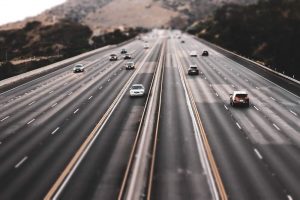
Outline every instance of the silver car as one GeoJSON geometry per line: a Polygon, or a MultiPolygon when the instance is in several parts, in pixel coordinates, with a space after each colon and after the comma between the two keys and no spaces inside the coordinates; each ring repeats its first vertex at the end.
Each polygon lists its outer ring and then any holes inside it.
{"type": "Polygon", "coordinates": [[[143,85],[141,84],[133,84],[131,87],[129,92],[131,97],[140,96],[144,96],[145,94],[145,89],[143,85]]]}
{"type": "Polygon", "coordinates": [[[84,65],[82,64],[76,64],[73,69],[74,74],[75,73],[79,72],[83,72],[84,70],[84,65]]]}

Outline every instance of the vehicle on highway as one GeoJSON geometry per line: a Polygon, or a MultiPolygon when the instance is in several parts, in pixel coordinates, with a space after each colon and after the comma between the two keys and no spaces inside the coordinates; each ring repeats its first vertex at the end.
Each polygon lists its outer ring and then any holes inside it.
{"type": "Polygon", "coordinates": [[[191,51],[190,54],[191,57],[197,57],[197,52],[195,51],[191,51]]]}
{"type": "Polygon", "coordinates": [[[79,72],[83,72],[84,70],[84,65],[79,63],[77,64],[73,67],[73,72],[75,73],[79,72]]]}
{"type": "Polygon", "coordinates": [[[122,54],[126,54],[127,52],[127,50],[126,49],[122,49],[120,53],[122,54]]]}
{"type": "Polygon", "coordinates": [[[119,59],[118,58],[116,54],[111,54],[109,57],[110,62],[111,61],[115,61],[119,59]]]}
{"type": "Polygon", "coordinates": [[[130,54],[126,53],[123,58],[125,59],[123,60],[129,59],[133,58],[132,57],[130,54]]]}
{"type": "Polygon", "coordinates": [[[145,94],[145,89],[143,85],[141,84],[133,84],[130,89],[130,93],[129,91],[131,97],[142,96],[146,95],[145,94]]]}
{"type": "Polygon", "coordinates": [[[239,105],[249,107],[249,97],[247,92],[245,91],[234,91],[233,94],[230,94],[230,105],[234,107],[235,106],[239,105]]]}
{"type": "Polygon", "coordinates": [[[145,43],[144,45],[144,49],[149,49],[150,47],[148,43],[145,43]]]}
{"type": "Polygon", "coordinates": [[[188,75],[199,75],[199,71],[196,65],[192,64],[191,66],[190,64],[188,71],[188,75]]]}
{"type": "Polygon", "coordinates": [[[125,69],[128,70],[134,69],[135,67],[135,63],[133,62],[127,62],[125,65],[125,69]]]}
{"type": "Polygon", "coordinates": [[[208,51],[203,51],[202,54],[202,56],[209,56],[209,55],[208,51]]]}

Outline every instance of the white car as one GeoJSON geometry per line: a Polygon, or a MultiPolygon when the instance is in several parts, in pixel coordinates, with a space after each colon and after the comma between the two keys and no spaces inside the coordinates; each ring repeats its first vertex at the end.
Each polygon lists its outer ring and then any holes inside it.
{"type": "Polygon", "coordinates": [[[144,49],[149,49],[150,47],[148,43],[145,43],[144,45],[144,49]]]}
{"type": "Polygon", "coordinates": [[[79,72],[83,72],[84,70],[84,65],[82,64],[76,64],[73,69],[74,74],[75,73],[79,72]]]}
{"type": "Polygon", "coordinates": [[[145,94],[145,89],[143,85],[141,84],[133,84],[131,87],[129,92],[131,97],[140,96],[144,96],[145,94]]]}
{"type": "Polygon", "coordinates": [[[190,54],[191,57],[197,57],[197,52],[195,51],[191,51],[190,54]]]}
{"type": "Polygon", "coordinates": [[[127,62],[125,65],[125,69],[128,70],[134,69],[135,67],[135,63],[133,62],[127,62]]]}

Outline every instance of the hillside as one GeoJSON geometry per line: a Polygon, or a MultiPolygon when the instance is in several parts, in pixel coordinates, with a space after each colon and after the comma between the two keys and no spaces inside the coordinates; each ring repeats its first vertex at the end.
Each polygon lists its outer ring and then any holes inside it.
{"type": "Polygon", "coordinates": [[[295,78],[300,79],[299,59],[300,33],[300,2],[296,0],[274,0],[264,2],[262,1],[255,5],[243,6],[232,4],[224,6],[216,11],[214,17],[208,20],[199,22],[198,24],[190,28],[189,32],[219,45],[225,48],[239,53],[245,56],[262,62],[274,69],[290,76],[295,76],[295,78]]]}
{"type": "Polygon", "coordinates": [[[225,4],[232,2],[242,4],[247,4],[256,2],[258,0],[184,0],[186,1],[178,0],[97,0],[69,0],[63,4],[50,9],[35,17],[29,18],[23,21],[9,24],[0,27],[0,29],[5,30],[25,27],[26,22],[35,21],[41,21],[44,25],[49,25],[57,22],[61,19],[65,19],[81,23],[88,26],[97,34],[101,32],[104,32],[108,29],[120,28],[120,26],[153,28],[156,27],[166,27],[183,28],[197,19],[204,18],[212,14],[215,9],[225,4]]]}

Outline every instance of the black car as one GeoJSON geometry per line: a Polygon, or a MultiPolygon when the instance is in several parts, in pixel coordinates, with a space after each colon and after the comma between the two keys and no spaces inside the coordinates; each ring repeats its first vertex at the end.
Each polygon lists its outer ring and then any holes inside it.
{"type": "Polygon", "coordinates": [[[198,75],[199,73],[199,71],[196,65],[190,65],[189,69],[188,70],[188,75],[198,75]]]}
{"type": "Polygon", "coordinates": [[[202,56],[209,56],[209,55],[208,51],[203,51],[202,54],[202,56]]]}
{"type": "Polygon", "coordinates": [[[110,61],[114,61],[118,60],[117,55],[115,54],[111,54],[109,58],[110,61]]]}
{"type": "Polygon", "coordinates": [[[122,49],[121,52],[121,54],[126,54],[127,52],[127,50],[126,49],[122,49]]]}
{"type": "Polygon", "coordinates": [[[124,60],[129,59],[131,59],[132,58],[130,54],[125,54],[124,56],[124,60]]]}

